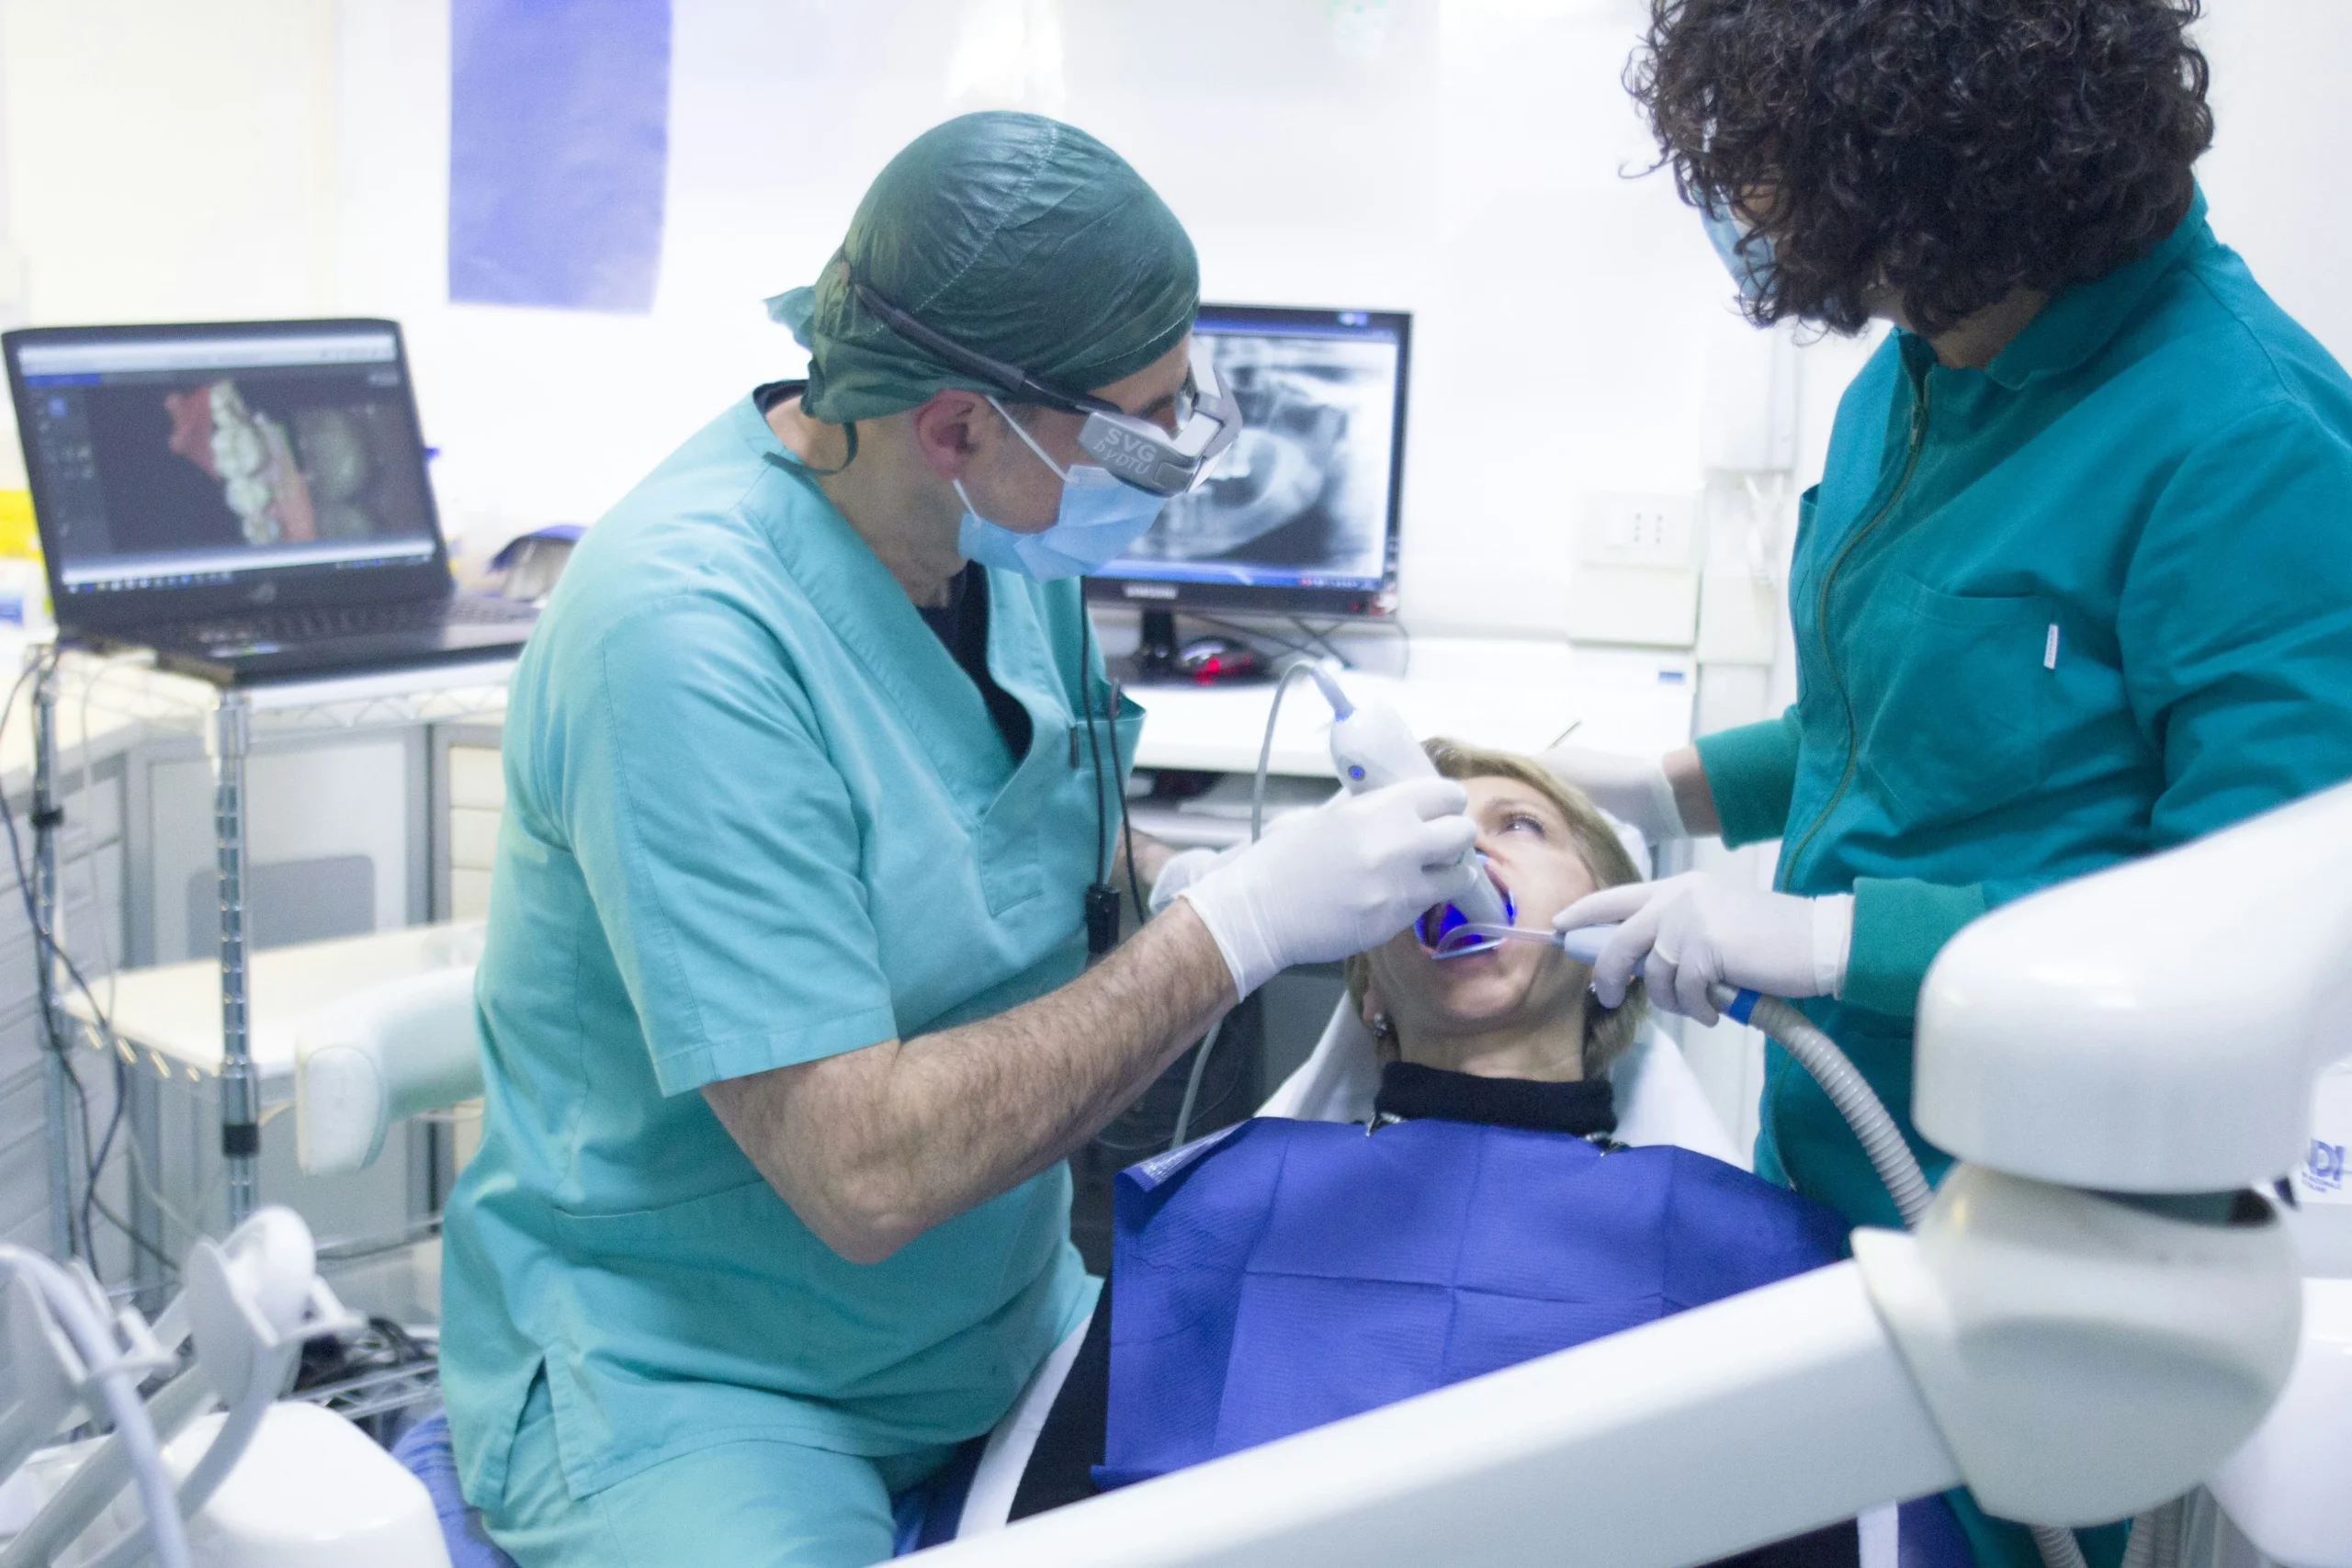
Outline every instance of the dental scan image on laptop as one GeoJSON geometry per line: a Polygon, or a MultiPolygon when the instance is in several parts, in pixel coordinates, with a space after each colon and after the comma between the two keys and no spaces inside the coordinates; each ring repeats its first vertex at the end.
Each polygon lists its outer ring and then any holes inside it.
{"type": "Polygon", "coordinates": [[[352,320],[133,327],[32,329],[6,334],[8,368],[61,634],[100,645],[152,645],[164,665],[220,682],[248,682],[504,656],[521,644],[534,618],[529,606],[455,592],[425,468],[426,457],[398,325],[387,321],[352,320]]]}

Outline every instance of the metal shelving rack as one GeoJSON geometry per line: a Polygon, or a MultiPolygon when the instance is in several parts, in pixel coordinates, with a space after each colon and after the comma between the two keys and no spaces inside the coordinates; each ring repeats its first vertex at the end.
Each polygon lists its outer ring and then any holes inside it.
{"type": "MultiPolygon", "coordinates": [[[[249,877],[248,766],[254,741],[284,735],[477,720],[503,713],[512,659],[417,667],[379,673],[243,688],[221,688],[155,669],[151,657],[96,659],[43,643],[27,650],[37,663],[33,694],[35,918],[51,941],[38,951],[40,1004],[52,1040],[66,1039],[60,954],[64,951],[56,872],[58,714],[62,686],[78,682],[74,697],[91,707],[166,731],[202,734],[215,769],[215,829],[220,914],[221,1147],[227,1172],[228,1224],[232,1229],[256,1207],[261,1093],[250,1046],[246,892],[249,877]]],[[[46,1088],[52,1242],[60,1258],[72,1252],[70,1186],[73,1163],[63,1062],[52,1054],[46,1088]]]]}

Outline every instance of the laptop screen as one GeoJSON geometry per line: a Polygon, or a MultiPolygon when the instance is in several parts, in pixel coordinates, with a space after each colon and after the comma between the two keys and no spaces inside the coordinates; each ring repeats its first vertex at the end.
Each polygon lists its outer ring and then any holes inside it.
{"type": "Polygon", "coordinates": [[[345,599],[358,578],[393,576],[379,570],[439,566],[440,542],[398,329],[387,321],[127,329],[51,329],[9,334],[20,428],[61,619],[83,619],[104,600],[125,594],[156,609],[155,594],[189,604],[278,600],[345,599]]]}

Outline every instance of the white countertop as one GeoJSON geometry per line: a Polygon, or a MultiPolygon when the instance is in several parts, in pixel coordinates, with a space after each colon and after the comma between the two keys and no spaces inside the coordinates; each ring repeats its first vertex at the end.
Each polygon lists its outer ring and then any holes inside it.
{"type": "MultiPolygon", "coordinates": [[[[1507,751],[1537,753],[1573,735],[1582,744],[1640,754],[1660,754],[1690,740],[1696,669],[1688,654],[1569,649],[1562,645],[1463,639],[1417,647],[1410,676],[1342,672],[1341,682],[1359,697],[1389,702],[1421,739],[1442,736],[1507,751]]],[[[1256,767],[1274,687],[1267,684],[1197,687],[1145,685],[1127,691],[1147,715],[1135,761],[1139,768],[1249,773],[1256,767]]],[[[1276,774],[1331,777],[1328,747],[1330,710],[1313,687],[1297,682],[1283,701],[1269,769],[1276,774]]]]}

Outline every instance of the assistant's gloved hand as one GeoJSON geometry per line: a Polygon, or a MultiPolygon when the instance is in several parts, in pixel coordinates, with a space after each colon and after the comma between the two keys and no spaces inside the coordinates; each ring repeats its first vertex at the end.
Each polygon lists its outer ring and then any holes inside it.
{"type": "Polygon", "coordinates": [[[1604,812],[1638,829],[1652,845],[1690,837],[1660,757],[1641,757],[1577,746],[1561,746],[1543,754],[1540,761],[1555,776],[1588,795],[1604,812]]]}
{"type": "Polygon", "coordinates": [[[1464,813],[1467,796],[1459,783],[1439,777],[1402,783],[1286,815],[1279,827],[1180,891],[1216,939],[1241,997],[1295,964],[1337,961],[1366,949],[1407,928],[1421,912],[1462,894],[1482,872],[1460,862],[1476,839],[1476,827],[1464,813]]]}
{"type": "Polygon", "coordinates": [[[1835,994],[1844,983],[1851,937],[1853,899],[1849,894],[1810,898],[1739,886],[1700,873],[1690,873],[1652,883],[1624,885],[1597,892],[1569,906],[1555,919],[1555,929],[1563,931],[1616,921],[1624,923],[1603,945],[1593,971],[1593,992],[1607,1008],[1621,1005],[1633,975],[1639,970],[1654,1004],[1712,1025],[1719,1017],[1706,993],[1717,982],[1785,998],[1835,994]]]}

